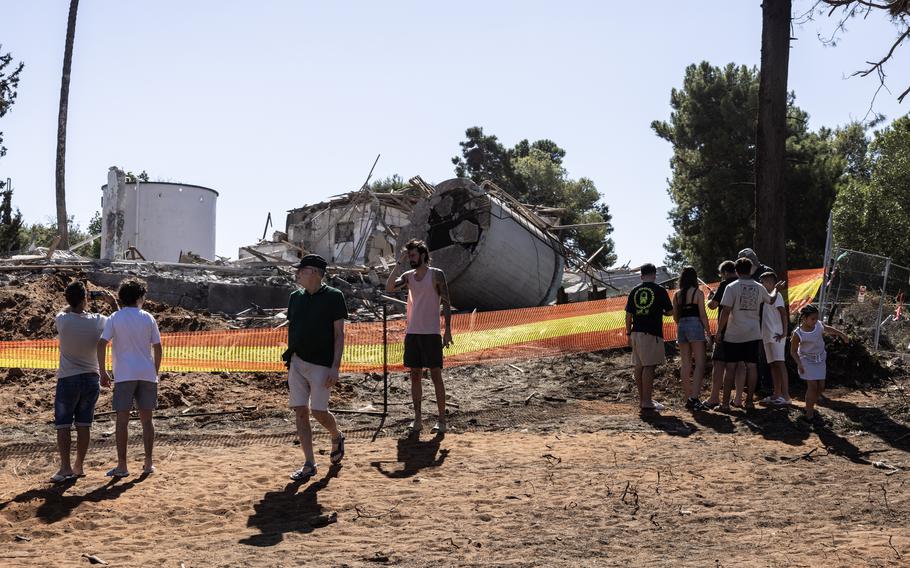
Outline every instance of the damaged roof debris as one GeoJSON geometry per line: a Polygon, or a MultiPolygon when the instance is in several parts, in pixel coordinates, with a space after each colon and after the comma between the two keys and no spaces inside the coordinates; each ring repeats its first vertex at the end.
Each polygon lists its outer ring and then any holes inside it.
{"type": "MultiPolygon", "coordinates": [[[[401,317],[403,299],[385,296],[384,282],[395,265],[403,243],[413,238],[427,241],[434,265],[446,272],[454,308],[464,310],[487,310],[529,307],[552,303],[596,299],[628,290],[638,279],[630,270],[607,271],[592,268],[593,257],[582,258],[564,246],[558,234],[563,209],[525,205],[489,181],[478,184],[463,178],[449,179],[435,186],[415,175],[404,188],[389,192],[375,192],[367,185],[358,190],[290,210],[283,230],[274,231],[271,238],[241,248],[237,260],[180,249],[177,262],[150,262],[138,247],[130,243],[108,260],[89,259],[69,250],[39,247],[0,262],[0,274],[27,273],[72,273],[103,287],[114,288],[125,277],[138,276],[147,279],[150,299],[189,309],[218,313],[263,325],[281,325],[288,294],[296,286],[293,267],[301,256],[312,252],[329,260],[329,283],[344,290],[354,322],[379,318],[383,302],[392,317],[401,317]]],[[[122,173],[112,168],[111,178],[122,173]]]]}

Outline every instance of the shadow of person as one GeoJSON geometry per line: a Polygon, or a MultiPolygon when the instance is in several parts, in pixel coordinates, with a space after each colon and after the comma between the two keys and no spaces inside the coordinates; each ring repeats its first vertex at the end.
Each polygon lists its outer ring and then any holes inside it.
{"type": "Polygon", "coordinates": [[[826,425],[816,425],[813,429],[821,442],[827,450],[831,453],[842,456],[857,464],[870,465],[871,463],[866,457],[869,452],[861,452],[858,447],[845,438],[837,434],[826,425]]]}
{"type": "Polygon", "coordinates": [[[880,408],[874,407],[862,407],[853,403],[822,398],[817,404],[842,414],[852,421],[861,425],[862,429],[875,435],[892,448],[905,452],[910,452],[910,427],[896,421],[880,408]]]}
{"type": "Polygon", "coordinates": [[[66,491],[75,486],[78,480],[73,479],[49,488],[32,489],[22,493],[7,501],[0,503],[0,512],[12,503],[26,503],[37,500],[42,501],[35,511],[35,516],[45,523],[50,524],[57,522],[71,515],[73,511],[85,502],[100,502],[119,498],[122,494],[147,478],[149,474],[144,474],[123,483],[122,479],[113,478],[103,485],[83,495],[67,495],[66,491]]]}
{"type": "Polygon", "coordinates": [[[445,449],[440,450],[440,445],[445,436],[443,433],[437,433],[432,439],[425,441],[419,441],[419,435],[415,434],[398,440],[396,461],[373,461],[370,465],[383,475],[390,478],[405,478],[413,476],[423,469],[441,467],[451,450],[445,449]],[[394,470],[388,470],[383,465],[393,463],[403,463],[403,468],[394,470]]]}
{"type": "Polygon", "coordinates": [[[696,425],[685,421],[673,415],[662,415],[656,412],[644,409],[640,413],[641,420],[649,424],[653,427],[669,435],[687,437],[699,430],[696,425]]]}
{"type": "Polygon", "coordinates": [[[704,427],[709,428],[721,434],[733,434],[736,430],[735,424],[728,415],[709,412],[694,411],[692,416],[696,423],[704,427]]]}
{"type": "Polygon", "coordinates": [[[295,532],[306,534],[334,523],[337,519],[336,513],[324,514],[322,505],[318,501],[318,492],[326,488],[332,478],[337,477],[341,467],[340,463],[331,466],[326,474],[318,481],[307,486],[303,492],[297,493],[303,482],[296,481],[290,482],[283,490],[267,492],[260,502],[254,505],[254,513],[248,518],[247,526],[257,528],[261,533],[239,540],[240,544],[263,547],[276,545],[283,541],[284,533],[295,532]]]}
{"type": "Polygon", "coordinates": [[[766,440],[780,442],[793,446],[801,446],[810,437],[810,432],[800,427],[790,419],[790,409],[771,407],[763,408],[759,407],[744,414],[737,414],[737,421],[748,427],[751,432],[759,434],[766,440]]]}

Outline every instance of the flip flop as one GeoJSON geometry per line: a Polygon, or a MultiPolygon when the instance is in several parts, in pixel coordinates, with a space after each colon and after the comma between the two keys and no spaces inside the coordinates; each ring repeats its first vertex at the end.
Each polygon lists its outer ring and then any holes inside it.
{"type": "Polygon", "coordinates": [[[431,433],[438,433],[442,434],[447,432],[447,426],[445,422],[437,422],[431,430],[431,433]]]}
{"type": "Polygon", "coordinates": [[[56,484],[64,482],[68,480],[78,477],[72,474],[68,475],[54,474],[48,481],[56,484]]]}
{"type": "Polygon", "coordinates": [[[345,440],[345,436],[341,434],[338,440],[338,449],[330,453],[330,460],[333,465],[341,462],[344,457],[345,453],[345,448],[344,444],[345,440]]]}
{"type": "Polygon", "coordinates": [[[297,482],[306,482],[317,474],[317,466],[314,464],[305,463],[304,466],[290,474],[290,479],[297,482]]]}
{"type": "Polygon", "coordinates": [[[131,474],[126,470],[120,470],[115,467],[110,470],[106,473],[106,477],[118,478],[122,478],[127,477],[131,474]]]}
{"type": "Polygon", "coordinates": [[[152,468],[143,468],[142,473],[144,475],[150,475],[154,474],[156,470],[155,466],[150,467],[152,468]]]}

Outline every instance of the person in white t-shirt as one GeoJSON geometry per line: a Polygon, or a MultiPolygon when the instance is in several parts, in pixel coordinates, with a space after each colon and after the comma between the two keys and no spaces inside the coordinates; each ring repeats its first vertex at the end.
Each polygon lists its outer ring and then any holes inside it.
{"type": "Polygon", "coordinates": [[[129,476],[126,454],[130,413],[134,402],[138,411],[142,428],[145,454],[144,475],[152,474],[155,470],[152,458],[154,435],[152,415],[157,406],[158,375],[162,356],[161,338],[156,321],[151,314],[141,309],[145,298],[146,286],[140,280],[129,279],[121,283],[118,293],[121,309],[111,316],[106,323],[97,346],[101,385],[108,388],[111,384],[111,378],[107,371],[106,360],[107,343],[112,342],[112,353],[114,390],[112,403],[116,416],[116,440],[118,463],[106,476],[118,478],[129,476]]]}
{"type": "MultiPolygon", "coordinates": [[[[783,405],[789,405],[791,401],[789,394],[788,375],[785,363],[786,355],[786,340],[789,323],[789,315],[784,303],[783,295],[778,294],[774,303],[766,306],[762,319],[762,339],[767,362],[771,370],[773,389],[772,395],[762,400],[762,404],[783,405]]],[[[767,271],[760,276],[760,282],[769,293],[773,292],[777,281],[777,275],[772,271],[767,271]]]]}
{"type": "MultiPolygon", "coordinates": [[[[736,392],[732,405],[739,408],[754,408],[753,399],[757,382],[757,365],[759,358],[759,351],[762,347],[762,330],[760,320],[760,309],[762,304],[774,304],[779,290],[785,286],[785,282],[779,282],[771,293],[751,278],[753,263],[747,258],[739,258],[735,266],[738,279],[726,287],[721,303],[722,309],[718,322],[718,338],[725,343],[723,348],[727,365],[726,377],[735,376],[736,392]],[[736,372],[739,366],[745,367],[745,373],[736,372]],[[747,397],[743,392],[748,385],[747,397]]],[[[729,385],[726,378],[722,395],[722,409],[729,410],[729,385]]]]}

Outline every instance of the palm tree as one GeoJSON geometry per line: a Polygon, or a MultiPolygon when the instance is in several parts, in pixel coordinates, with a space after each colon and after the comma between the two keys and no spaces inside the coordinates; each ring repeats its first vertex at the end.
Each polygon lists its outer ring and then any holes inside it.
{"type": "Polygon", "coordinates": [[[70,77],[76,20],[79,0],[71,0],[69,10],[61,84],[59,108],[56,163],[56,201],[58,233],[61,237],[58,246],[62,248],[68,247],[68,234],[65,189],[65,168],[66,134],[70,77]]]}

